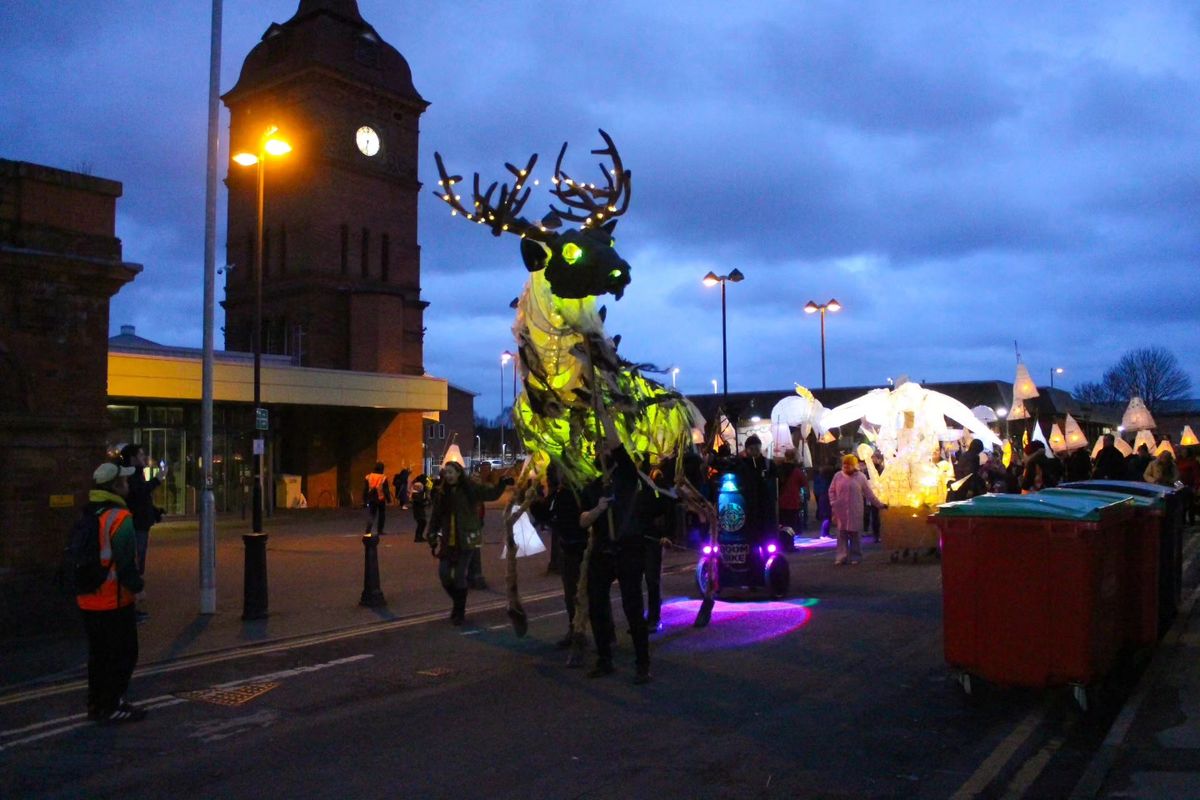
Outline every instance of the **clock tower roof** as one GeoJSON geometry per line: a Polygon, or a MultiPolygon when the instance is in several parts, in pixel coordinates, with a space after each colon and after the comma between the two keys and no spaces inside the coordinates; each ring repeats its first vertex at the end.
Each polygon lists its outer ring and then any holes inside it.
{"type": "Polygon", "coordinates": [[[268,88],[307,69],[322,68],[342,74],[351,80],[389,93],[424,107],[428,105],[414,87],[410,67],[401,54],[382,39],[373,27],[362,18],[356,0],[301,0],[296,13],[284,23],[272,23],[245,60],[237,84],[224,97],[227,104],[255,91],[268,88]]]}

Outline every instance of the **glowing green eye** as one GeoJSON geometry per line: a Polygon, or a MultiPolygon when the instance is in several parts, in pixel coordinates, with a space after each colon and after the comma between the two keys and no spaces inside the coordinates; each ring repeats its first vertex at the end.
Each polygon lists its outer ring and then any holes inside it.
{"type": "Polygon", "coordinates": [[[621,271],[616,269],[609,272],[610,278],[616,279],[621,277],[621,271]]]}
{"type": "Polygon", "coordinates": [[[562,253],[563,258],[567,263],[572,265],[578,261],[583,255],[582,249],[577,245],[573,243],[568,243],[563,246],[562,253]]]}

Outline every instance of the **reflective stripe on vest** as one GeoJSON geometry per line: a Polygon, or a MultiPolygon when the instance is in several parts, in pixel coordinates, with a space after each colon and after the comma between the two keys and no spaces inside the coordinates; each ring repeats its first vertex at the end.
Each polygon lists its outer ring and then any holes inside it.
{"type": "Polygon", "coordinates": [[[386,482],[386,475],[378,473],[371,473],[366,476],[367,483],[369,492],[373,491],[378,500],[382,501],[384,498],[383,486],[386,482]]]}
{"type": "Polygon", "coordinates": [[[117,575],[117,567],[113,560],[112,537],[120,527],[131,515],[127,509],[119,508],[111,508],[99,515],[99,547],[101,564],[108,567],[108,573],[105,581],[95,593],[77,595],[77,604],[82,610],[99,611],[108,611],[132,604],[135,598],[132,592],[122,593],[117,575]]]}

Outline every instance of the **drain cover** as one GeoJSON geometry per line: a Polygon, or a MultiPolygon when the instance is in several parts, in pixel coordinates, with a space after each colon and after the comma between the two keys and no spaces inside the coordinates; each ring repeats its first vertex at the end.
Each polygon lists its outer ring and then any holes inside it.
{"type": "Polygon", "coordinates": [[[240,706],[266,693],[280,684],[276,682],[248,684],[226,689],[208,689],[175,693],[177,697],[189,700],[205,702],[217,705],[232,707],[240,706]]]}
{"type": "Polygon", "coordinates": [[[452,674],[453,670],[449,668],[441,667],[427,669],[418,671],[417,674],[430,677],[439,678],[452,674]]]}

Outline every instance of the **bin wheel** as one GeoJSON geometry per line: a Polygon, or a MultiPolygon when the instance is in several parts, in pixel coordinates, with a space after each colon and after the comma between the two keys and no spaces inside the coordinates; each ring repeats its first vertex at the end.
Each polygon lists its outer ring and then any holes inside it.
{"type": "Polygon", "coordinates": [[[770,597],[775,600],[784,598],[788,592],[790,581],[790,569],[787,560],[777,556],[770,563],[766,572],[766,582],[770,597]]]}
{"type": "MultiPolygon", "coordinates": [[[[715,572],[718,568],[718,565],[709,555],[701,558],[697,565],[695,576],[695,581],[697,589],[701,598],[707,597],[710,583],[712,581],[715,572]]],[[[719,593],[720,589],[718,584],[713,593],[715,595],[719,593]]]]}
{"type": "Polygon", "coordinates": [[[1087,686],[1079,684],[1072,685],[1072,695],[1075,703],[1081,712],[1086,713],[1089,711],[1093,697],[1092,692],[1087,686]]]}

